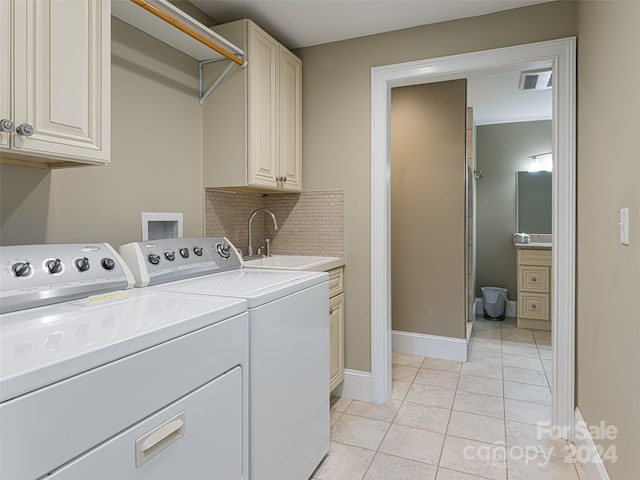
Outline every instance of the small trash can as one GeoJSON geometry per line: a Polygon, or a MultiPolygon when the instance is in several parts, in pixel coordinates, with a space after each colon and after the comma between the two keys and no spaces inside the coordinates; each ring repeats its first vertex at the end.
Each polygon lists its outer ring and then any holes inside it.
{"type": "Polygon", "coordinates": [[[497,287],[482,287],[483,304],[484,312],[484,318],[491,320],[504,320],[506,307],[508,289],[497,287]]]}

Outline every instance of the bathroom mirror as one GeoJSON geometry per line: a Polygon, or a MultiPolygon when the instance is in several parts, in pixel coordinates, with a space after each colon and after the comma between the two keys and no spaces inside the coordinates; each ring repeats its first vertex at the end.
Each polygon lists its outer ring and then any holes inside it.
{"type": "Polygon", "coordinates": [[[547,171],[531,172],[521,171],[517,173],[517,204],[516,208],[517,216],[517,232],[533,234],[552,234],[552,172],[547,171]]]}

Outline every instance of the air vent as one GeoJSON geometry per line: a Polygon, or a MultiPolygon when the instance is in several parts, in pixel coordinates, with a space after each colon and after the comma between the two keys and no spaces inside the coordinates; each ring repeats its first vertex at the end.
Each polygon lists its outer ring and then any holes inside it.
{"type": "Polygon", "coordinates": [[[546,69],[544,70],[526,71],[521,74],[519,89],[523,90],[542,90],[552,88],[552,73],[551,69],[546,69]]]}

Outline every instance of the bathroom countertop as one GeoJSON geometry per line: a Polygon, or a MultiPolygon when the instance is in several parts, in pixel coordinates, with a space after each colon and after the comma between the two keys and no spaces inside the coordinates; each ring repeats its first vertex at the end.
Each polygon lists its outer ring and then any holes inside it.
{"type": "Polygon", "coordinates": [[[517,248],[523,248],[544,249],[548,249],[552,248],[552,243],[550,242],[541,242],[519,243],[515,243],[514,241],[514,246],[517,248]]]}

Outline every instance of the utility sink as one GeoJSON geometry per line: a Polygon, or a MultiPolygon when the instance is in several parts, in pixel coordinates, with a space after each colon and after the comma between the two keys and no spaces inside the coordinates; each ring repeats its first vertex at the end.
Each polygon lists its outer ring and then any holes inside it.
{"type": "Polygon", "coordinates": [[[281,269],[292,270],[324,272],[344,265],[344,259],[337,257],[305,256],[297,255],[272,255],[274,256],[248,260],[244,262],[244,266],[248,268],[281,269]]]}

